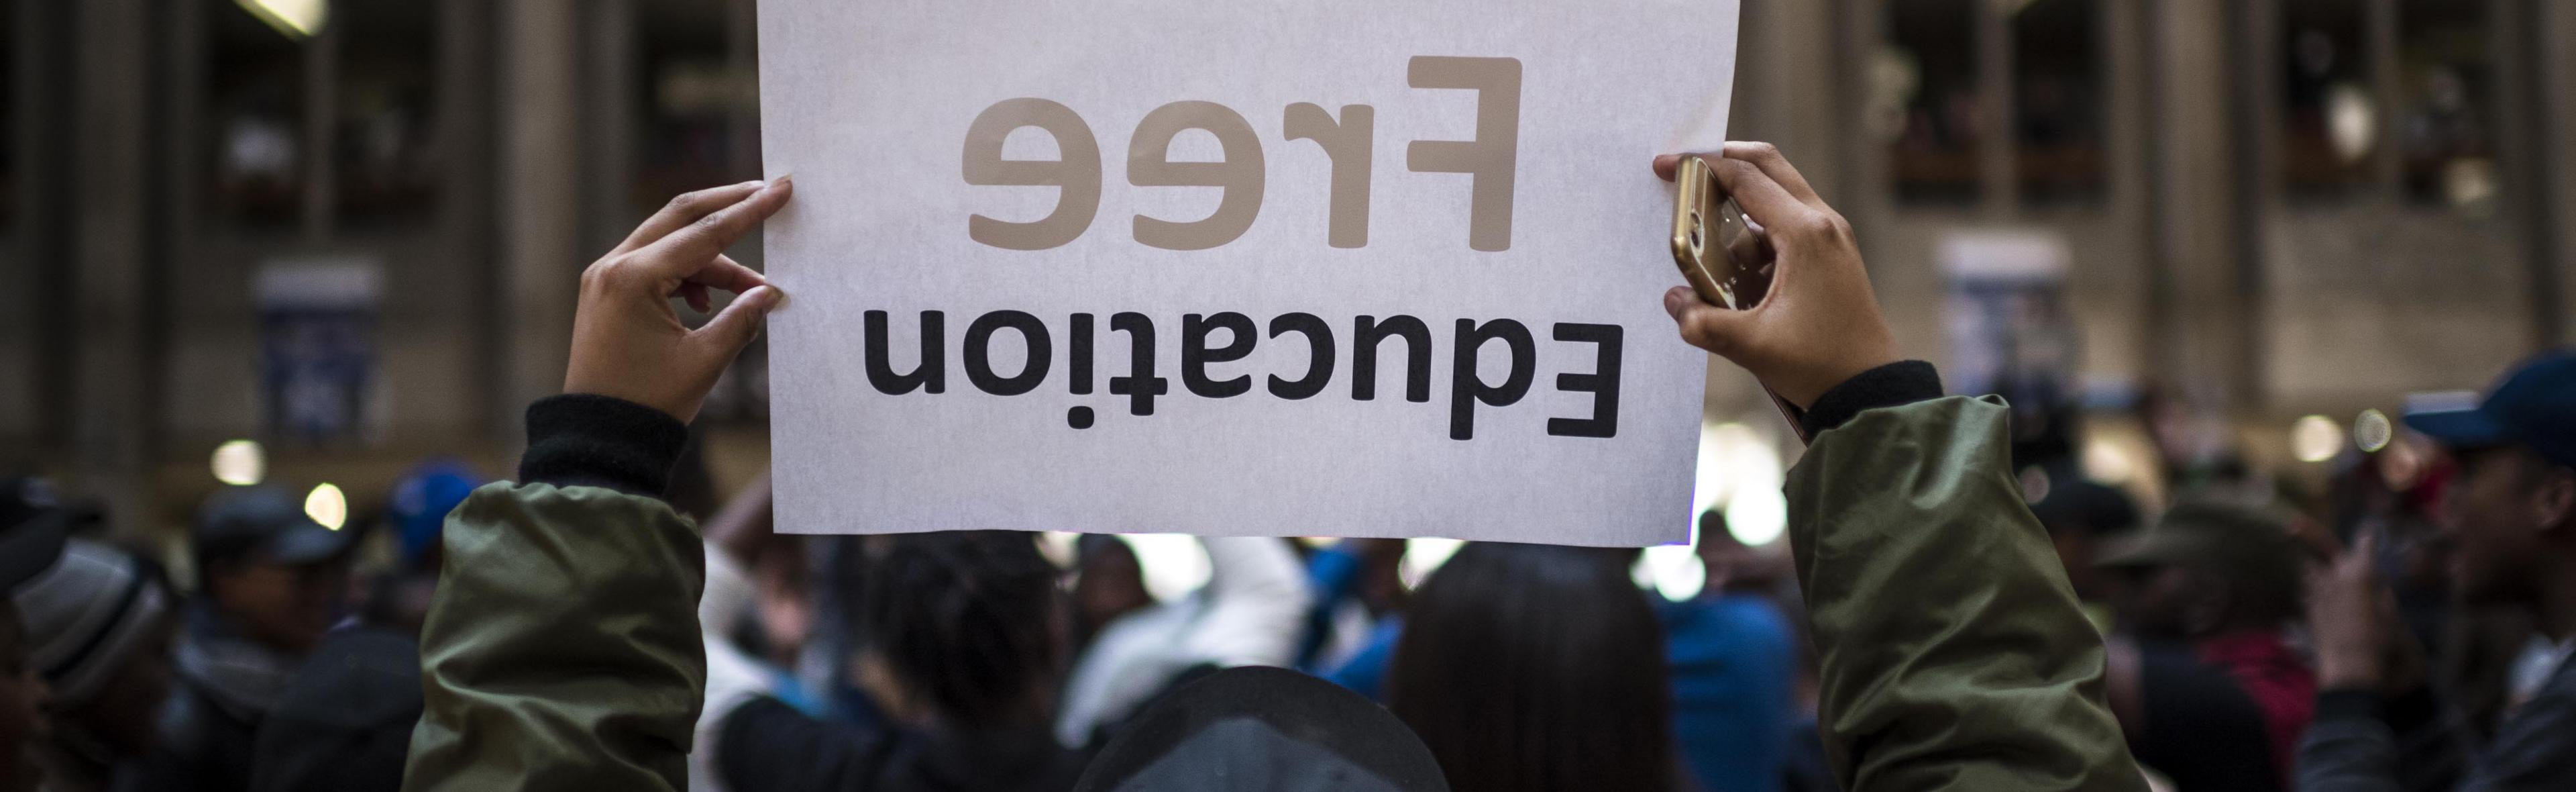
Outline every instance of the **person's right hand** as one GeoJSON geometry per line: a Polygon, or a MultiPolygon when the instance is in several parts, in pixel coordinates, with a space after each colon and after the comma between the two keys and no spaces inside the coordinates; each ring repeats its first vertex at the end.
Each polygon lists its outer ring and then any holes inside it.
{"type": "Polygon", "coordinates": [[[1686,286],[1669,289],[1663,300],[1686,342],[1724,357],[1751,372],[1775,394],[1804,410],[1825,392],[1863,372],[1900,360],[1893,337],[1880,313],[1849,224],[1819,197],[1803,178],[1770,144],[1735,142],[1716,154],[1662,155],[1653,161],[1656,174],[1672,180],[1681,156],[1699,156],[1749,219],[1764,230],[1778,263],[1768,295],[1752,309],[1737,311],[1706,303],[1686,286]]]}
{"type": "Polygon", "coordinates": [[[723,255],[722,251],[780,209],[790,197],[792,184],[785,178],[713,188],[683,195],[638,227],[621,245],[583,271],[564,391],[610,396],[660,410],[685,423],[691,421],[723,370],[757,334],[763,318],[783,296],[760,275],[723,255]],[[699,329],[691,330],[680,321],[669,300],[677,295],[702,312],[709,307],[709,289],[737,292],[738,298],[699,329]]]}
{"type": "Polygon", "coordinates": [[[2307,607],[2310,632],[2317,659],[2318,684],[2321,689],[2360,689],[2398,695],[2422,683],[2426,671],[2422,650],[2413,637],[2402,629],[2393,593],[2380,581],[2376,568],[2378,531],[2366,531],[2348,550],[2338,546],[2330,532],[2310,541],[2322,557],[2307,579],[2307,607]]]}

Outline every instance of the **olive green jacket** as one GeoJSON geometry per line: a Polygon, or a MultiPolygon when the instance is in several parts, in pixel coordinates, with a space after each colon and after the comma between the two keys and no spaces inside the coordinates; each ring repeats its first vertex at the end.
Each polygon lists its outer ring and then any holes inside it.
{"type": "Polygon", "coordinates": [[[695,525],[658,500],[597,487],[502,483],[484,486],[451,513],[444,531],[444,573],[421,637],[425,714],[414,732],[403,787],[407,791],[506,792],[513,790],[681,790],[707,672],[696,606],[704,584],[704,549],[695,525]]]}
{"type": "Polygon", "coordinates": [[[1846,790],[2146,790],[2146,785],[2103,698],[2104,650],[2099,635],[2081,611],[2044,530],[2032,516],[2009,469],[2008,410],[1999,401],[1951,397],[1861,412],[1843,425],[1820,434],[1788,477],[1789,534],[1820,660],[1820,725],[1828,764],[1846,790]]]}
{"type": "MultiPolygon", "coordinates": [[[[2143,790],[2145,786],[2101,697],[2102,645],[2073,598],[2042,530],[2023,504],[2007,468],[2006,409],[1995,402],[1950,398],[1864,412],[1819,436],[1788,482],[1791,533],[1822,661],[1822,727],[1827,756],[1846,790],[2143,790]]],[[[703,583],[703,548],[694,526],[658,501],[599,488],[504,484],[481,488],[449,517],[445,576],[422,638],[426,711],[412,742],[406,790],[681,790],[706,670],[695,604],[703,583]]]]}

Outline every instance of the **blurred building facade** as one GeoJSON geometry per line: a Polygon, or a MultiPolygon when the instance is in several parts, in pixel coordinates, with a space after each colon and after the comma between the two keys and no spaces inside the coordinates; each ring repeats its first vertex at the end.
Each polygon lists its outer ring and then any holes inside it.
{"type": "MultiPolygon", "coordinates": [[[[422,454],[462,454],[504,474],[523,404],[558,387],[578,270],[673,193],[759,175],[753,0],[338,0],[316,35],[295,37],[227,0],[12,0],[0,36],[0,113],[10,137],[0,168],[0,251],[15,288],[0,326],[0,460],[112,497],[122,522],[168,526],[211,487],[206,457],[224,439],[259,438],[282,481],[340,480],[359,493],[422,454]]],[[[1876,283],[1911,354],[1952,363],[1958,272],[1988,250],[2037,250],[2060,259],[2069,375],[2086,391],[2174,390],[2247,420],[2390,404],[2404,391],[2476,388],[2511,360],[2576,335],[2576,5],[2550,0],[1746,0],[1734,137],[1777,141],[1860,230],[1876,283]]],[[[711,410],[711,423],[758,443],[764,358],[755,353],[711,410]]],[[[1758,421],[1761,404],[1739,374],[1713,367],[1712,411],[1758,421]]]]}

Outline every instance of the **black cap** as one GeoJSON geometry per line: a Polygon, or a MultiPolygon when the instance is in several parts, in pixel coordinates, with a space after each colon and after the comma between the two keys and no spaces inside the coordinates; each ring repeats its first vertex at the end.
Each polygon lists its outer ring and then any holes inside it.
{"type": "Polygon", "coordinates": [[[51,567],[62,554],[69,517],[59,506],[50,482],[34,477],[12,477],[0,480],[0,597],[51,567]]]}
{"type": "Polygon", "coordinates": [[[227,488],[208,499],[191,534],[196,554],[202,560],[222,560],[254,555],[267,562],[288,565],[310,564],[335,558],[353,545],[354,532],[329,529],[306,516],[302,503],[290,491],[273,486],[227,488]]]}
{"type": "Polygon", "coordinates": [[[1355,693],[1315,677],[1278,668],[1248,667],[1222,670],[1186,684],[1148,707],[1102,749],[1075,787],[1075,792],[1300,792],[1306,790],[1346,790],[1352,792],[1447,792],[1448,786],[1435,758],[1421,740],[1391,713],[1355,693]]]}
{"type": "Polygon", "coordinates": [[[2053,535],[2070,532],[2088,536],[2114,535],[2130,531],[2140,526],[2140,516],[2134,501],[2124,492],[2114,487],[2084,479],[2068,470],[2071,479],[2053,483],[2037,501],[2030,504],[2030,508],[2046,530],[2053,535]]]}
{"type": "Polygon", "coordinates": [[[2192,565],[2213,569],[2249,584],[2276,601],[2294,603],[2299,597],[2303,561],[2284,517],[2268,509],[2203,498],[2192,498],[2176,503],[2150,528],[2112,540],[2095,563],[2105,568],[2192,565]]]}

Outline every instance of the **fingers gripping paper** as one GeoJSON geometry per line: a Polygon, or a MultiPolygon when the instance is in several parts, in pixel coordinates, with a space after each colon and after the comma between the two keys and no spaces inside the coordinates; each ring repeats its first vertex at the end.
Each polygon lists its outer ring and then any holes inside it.
{"type": "Polygon", "coordinates": [[[766,229],[768,274],[791,298],[770,320],[774,481],[782,531],[832,533],[988,528],[1255,535],[1419,536],[1632,546],[1686,537],[1705,356],[1677,341],[1659,299],[1676,278],[1668,252],[1669,187],[1650,175],[1651,154],[1721,143],[1735,56],[1735,0],[1127,0],[1117,1],[762,0],[759,23],[765,171],[796,176],[797,197],[766,229]]]}

